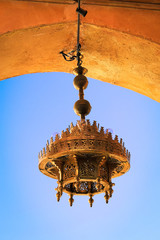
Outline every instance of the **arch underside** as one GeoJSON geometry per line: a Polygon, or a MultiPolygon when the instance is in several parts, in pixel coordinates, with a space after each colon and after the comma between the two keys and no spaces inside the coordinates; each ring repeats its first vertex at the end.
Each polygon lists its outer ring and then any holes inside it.
{"type": "MultiPolygon", "coordinates": [[[[160,102],[160,70],[159,66],[160,60],[160,49],[159,45],[150,41],[131,35],[121,32],[102,27],[98,27],[93,25],[84,23],[81,31],[82,36],[81,43],[82,43],[83,65],[89,70],[87,76],[96,79],[127,88],[147,96],[155,100],[160,102]]],[[[0,79],[2,80],[8,78],[25,74],[41,72],[63,72],[72,73],[73,68],[76,66],[76,62],[65,62],[62,56],[59,52],[63,50],[69,52],[75,48],[76,44],[76,22],[69,22],[71,23],[56,24],[19,30],[1,35],[0,38],[0,79]]]]}
{"type": "MultiPolygon", "coordinates": [[[[154,100],[160,102],[160,38],[158,28],[160,21],[160,11],[137,10],[133,10],[121,8],[115,8],[100,6],[85,6],[89,12],[85,20],[84,18],[81,25],[81,39],[83,59],[83,66],[89,70],[86,76],[99,80],[127,88],[134,91],[149,97],[154,100]],[[132,21],[137,17],[137,23],[132,21]]],[[[61,51],[69,52],[76,48],[76,37],[77,31],[76,14],[71,14],[75,9],[75,5],[59,5],[42,3],[25,1],[4,1],[0,0],[0,8],[1,6],[0,22],[5,24],[0,24],[0,80],[2,80],[20,75],[41,72],[64,72],[71,73],[76,66],[76,61],[70,62],[65,62],[63,58],[59,53],[61,51]],[[27,14],[26,9],[29,9],[28,13],[32,13],[32,17],[26,18],[27,14]],[[9,14],[11,10],[16,10],[12,12],[11,17],[9,14]],[[34,18],[35,11],[37,15],[34,18]],[[7,16],[10,17],[9,21],[7,16]]],[[[160,6],[154,5],[158,8],[160,6]]]]}

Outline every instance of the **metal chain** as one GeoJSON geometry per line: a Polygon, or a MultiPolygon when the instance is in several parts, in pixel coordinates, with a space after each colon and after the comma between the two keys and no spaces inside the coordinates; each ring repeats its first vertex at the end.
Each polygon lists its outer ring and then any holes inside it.
{"type": "MultiPolygon", "coordinates": [[[[80,13],[76,11],[78,13],[77,24],[77,45],[76,50],[73,50],[68,53],[66,53],[63,51],[60,52],[66,61],[72,61],[76,59],[77,59],[77,66],[81,66],[82,64],[83,55],[82,55],[80,51],[81,51],[80,36],[80,13]],[[75,54],[76,51],[76,56],[75,54]]],[[[78,0],[78,8],[76,9],[80,9],[80,0],[78,0]]]]}
{"type": "MultiPolygon", "coordinates": [[[[80,13],[78,12],[77,27],[77,66],[79,66],[83,63],[80,64],[80,54],[81,46],[79,42],[80,36],[80,13]]],[[[80,9],[80,0],[78,0],[78,9],[80,9]]]]}

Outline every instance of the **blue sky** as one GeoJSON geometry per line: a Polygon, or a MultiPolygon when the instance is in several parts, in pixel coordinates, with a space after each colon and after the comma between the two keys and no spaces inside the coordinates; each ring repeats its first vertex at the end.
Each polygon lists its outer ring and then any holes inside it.
{"type": "Polygon", "coordinates": [[[0,170],[0,239],[7,240],[35,240],[68,239],[85,240],[90,239],[94,240],[101,239],[123,240],[160,239],[160,190],[159,186],[160,178],[160,161],[159,157],[160,141],[160,104],[147,97],[123,88],[89,78],[89,85],[85,92],[85,98],[89,100],[92,106],[92,110],[88,118],[95,120],[106,128],[111,128],[115,134],[123,138],[126,146],[131,153],[131,170],[123,176],[113,180],[115,182],[114,193],[107,206],[102,193],[94,197],[94,206],[89,208],[88,197],[75,197],[74,206],[69,208],[68,197],[65,193],[58,204],[55,195],[56,181],[42,174],[38,169],[38,153],[55,132],[60,132],[78,119],[73,110],[74,103],[78,98],[78,91],[73,88],[73,75],[64,73],[40,73],[20,76],[0,82],[0,161],[1,165],[0,170]]]}

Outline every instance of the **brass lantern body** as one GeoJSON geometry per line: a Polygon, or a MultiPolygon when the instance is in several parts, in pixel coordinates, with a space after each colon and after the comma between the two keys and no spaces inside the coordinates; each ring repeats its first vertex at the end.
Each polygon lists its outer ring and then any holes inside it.
{"type": "Polygon", "coordinates": [[[112,179],[113,178],[120,176],[128,171],[130,167],[130,155],[123,145],[122,140],[118,141],[118,135],[113,140],[112,134],[104,131],[102,126],[100,130],[94,120],[92,126],[88,120],[78,120],[76,126],[71,125],[66,131],[62,131],[61,137],[57,134],[54,142],[52,137],[49,144],[47,141],[46,149],[44,148],[39,155],[39,168],[42,173],[58,180],[57,195],[58,202],[63,192],[69,193],[70,197],[69,201],[71,206],[73,203],[73,195],[89,195],[90,197],[89,202],[91,207],[93,203],[93,195],[104,192],[106,201],[112,196],[113,191],[112,186],[113,186],[112,179]]]}

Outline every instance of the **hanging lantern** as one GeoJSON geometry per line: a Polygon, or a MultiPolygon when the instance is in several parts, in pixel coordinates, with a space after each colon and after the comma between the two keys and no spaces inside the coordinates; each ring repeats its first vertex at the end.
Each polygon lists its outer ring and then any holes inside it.
{"type": "MultiPolygon", "coordinates": [[[[43,148],[39,155],[39,168],[42,173],[50,177],[58,180],[58,185],[56,189],[57,193],[56,195],[58,203],[64,191],[69,195],[69,203],[72,207],[74,200],[74,195],[88,195],[90,207],[92,207],[94,201],[92,197],[96,194],[104,193],[104,198],[107,204],[112,195],[114,183],[112,183],[112,179],[122,175],[128,171],[130,167],[130,154],[124,146],[122,139],[118,140],[118,135],[113,140],[111,132],[105,131],[103,127],[99,128],[99,123],[98,126],[95,120],[92,125],[89,120],[84,119],[91,112],[91,106],[89,102],[84,99],[84,91],[88,85],[88,81],[85,75],[87,73],[87,69],[81,66],[82,64],[82,56],[80,52],[81,46],[79,42],[80,24],[80,12],[78,11],[78,23],[77,46],[77,53],[75,57],[74,55],[69,59],[72,60],[77,59],[77,68],[75,68],[73,72],[76,76],[73,82],[74,87],[79,91],[79,99],[74,106],[74,111],[81,119],[77,121],[75,126],[71,123],[70,127],[63,131],[60,137],[57,133],[54,142],[52,137],[47,143],[46,148],[43,148]]],[[[67,61],[69,55],[62,52],[61,53],[67,61]]],[[[81,9],[81,13],[86,11],[80,8],[80,0],[78,2],[78,9],[81,9]]]]}

